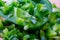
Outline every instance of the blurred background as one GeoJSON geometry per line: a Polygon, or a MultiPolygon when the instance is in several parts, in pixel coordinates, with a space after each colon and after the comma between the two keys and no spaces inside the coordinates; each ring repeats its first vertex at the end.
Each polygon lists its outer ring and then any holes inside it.
{"type": "Polygon", "coordinates": [[[55,4],[59,9],[60,7],[60,0],[48,0],[53,4],[55,4]]]}

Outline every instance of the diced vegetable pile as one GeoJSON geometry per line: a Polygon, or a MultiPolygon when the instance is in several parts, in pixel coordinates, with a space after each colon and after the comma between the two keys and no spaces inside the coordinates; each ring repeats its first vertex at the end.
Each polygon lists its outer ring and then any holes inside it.
{"type": "Polygon", "coordinates": [[[55,6],[55,5],[50,3],[49,0],[0,0],[0,38],[2,38],[4,40],[60,40],[60,9],[55,6]]]}

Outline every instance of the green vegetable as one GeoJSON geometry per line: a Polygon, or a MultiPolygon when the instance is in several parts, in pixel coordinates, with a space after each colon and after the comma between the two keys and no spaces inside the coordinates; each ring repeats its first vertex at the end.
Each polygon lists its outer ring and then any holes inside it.
{"type": "Polygon", "coordinates": [[[0,37],[4,38],[2,39],[5,40],[59,40],[60,38],[60,8],[57,8],[56,5],[50,3],[49,0],[0,0],[0,37]]]}
{"type": "Polygon", "coordinates": [[[2,21],[0,19],[0,30],[3,29],[4,29],[4,27],[2,21]]]}

